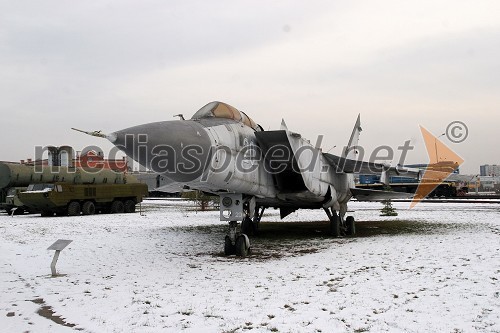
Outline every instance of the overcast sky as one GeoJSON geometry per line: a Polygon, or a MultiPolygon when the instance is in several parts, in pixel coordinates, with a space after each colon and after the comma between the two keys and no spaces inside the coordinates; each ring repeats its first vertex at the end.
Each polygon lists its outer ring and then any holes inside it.
{"type": "Polygon", "coordinates": [[[369,152],[379,145],[398,146],[411,139],[416,148],[408,154],[407,162],[415,163],[428,161],[419,125],[440,136],[450,122],[458,120],[468,124],[469,136],[465,142],[458,144],[440,138],[466,160],[462,172],[478,173],[480,164],[500,163],[500,1],[162,1],[0,1],[0,64],[1,160],[17,160],[32,157],[35,145],[70,145],[79,150],[88,145],[101,145],[105,151],[113,146],[108,142],[71,131],[70,127],[109,132],[144,123],[172,119],[173,115],[181,113],[188,117],[209,101],[223,101],[245,112],[266,129],[277,129],[283,117],[290,128],[315,142],[318,134],[324,134],[323,149],[338,154],[347,142],[358,112],[361,116],[363,130],[360,143],[369,152]]]}

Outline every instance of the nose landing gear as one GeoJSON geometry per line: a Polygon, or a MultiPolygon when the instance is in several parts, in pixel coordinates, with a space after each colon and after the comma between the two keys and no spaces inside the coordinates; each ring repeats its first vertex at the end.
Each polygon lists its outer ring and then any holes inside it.
{"type": "Polygon", "coordinates": [[[229,231],[224,240],[224,255],[236,255],[242,257],[247,256],[250,252],[250,243],[248,235],[254,235],[257,233],[258,225],[262,216],[264,208],[255,207],[255,197],[246,197],[244,198],[242,194],[225,194],[220,197],[220,217],[221,221],[229,221],[229,231]],[[242,221],[241,224],[240,231],[238,231],[238,221],[242,221]]]}
{"type": "Polygon", "coordinates": [[[229,233],[225,236],[224,249],[224,253],[226,256],[230,255],[234,255],[242,257],[246,257],[250,252],[250,242],[248,237],[245,233],[237,232],[238,221],[230,221],[229,226],[229,233]]]}

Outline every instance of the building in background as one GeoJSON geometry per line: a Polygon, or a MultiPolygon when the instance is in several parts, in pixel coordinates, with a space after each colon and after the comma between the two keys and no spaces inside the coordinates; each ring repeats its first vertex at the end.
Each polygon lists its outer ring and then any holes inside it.
{"type": "Polygon", "coordinates": [[[63,146],[59,147],[49,146],[47,149],[47,159],[38,159],[34,160],[30,158],[20,161],[20,164],[28,165],[47,166],[81,167],[82,168],[100,168],[114,170],[120,172],[127,172],[129,171],[127,159],[124,157],[120,159],[105,159],[103,152],[97,152],[94,150],[90,150],[80,154],[76,151],[76,156],[72,147],[68,146],[63,146]]]}
{"type": "Polygon", "coordinates": [[[495,191],[496,188],[499,183],[500,185],[500,176],[480,176],[479,182],[480,184],[480,190],[483,191],[495,191]]]}
{"type": "Polygon", "coordinates": [[[128,162],[124,156],[122,159],[105,159],[103,153],[94,151],[95,150],[90,150],[80,155],[77,155],[72,164],[76,167],[80,167],[87,168],[85,167],[94,168],[100,168],[109,169],[122,172],[128,172],[128,162]]]}
{"type": "Polygon", "coordinates": [[[480,176],[500,176],[500,165],[495,165],[497,164],[491,165],[487,164],[485,165],[481,165],[480,168],[480,176]]]}

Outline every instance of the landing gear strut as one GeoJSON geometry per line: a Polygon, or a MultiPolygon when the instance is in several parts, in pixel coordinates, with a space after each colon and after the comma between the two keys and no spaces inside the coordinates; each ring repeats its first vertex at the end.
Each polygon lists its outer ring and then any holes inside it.
{"type": "Polygon", "coordinates": [[[259,224],[265,209],[265,207],[255,207],[255,212],[253,216],[253,220],[249,215],[251,214],[245,214],[246,216],[243,220],[241,226],[241,232],[246,235],[253,236],[257,235],[259,227],[259,224]]]}

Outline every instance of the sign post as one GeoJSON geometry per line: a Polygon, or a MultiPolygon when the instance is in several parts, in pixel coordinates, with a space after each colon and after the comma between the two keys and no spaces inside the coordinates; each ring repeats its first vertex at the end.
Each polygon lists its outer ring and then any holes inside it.
{"type": "Polygon", "coordinates": [[[51,263],[51,267],[52,277],[53,277],[57,276],[56,269],[56,264],[59,257],[61,251],[69,245],[72,241],[73,240],[66,240],[60,239],[47,248],[47,250],[55,250],[55,253],[53,259],[51,263]]]}

